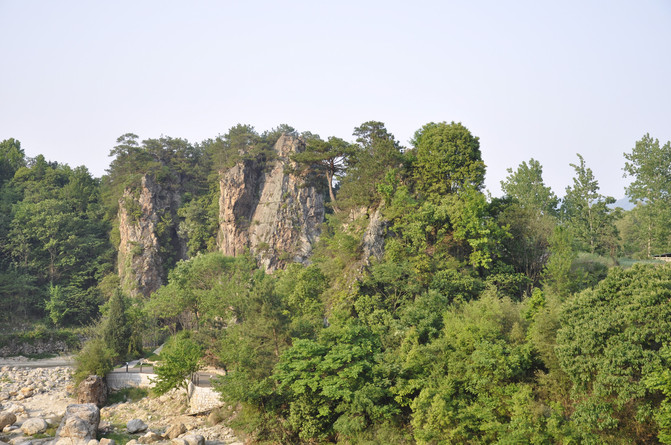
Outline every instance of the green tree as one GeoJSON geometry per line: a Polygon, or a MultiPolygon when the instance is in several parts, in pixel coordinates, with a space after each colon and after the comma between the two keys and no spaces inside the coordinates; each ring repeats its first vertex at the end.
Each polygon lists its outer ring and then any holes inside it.
{"type": "Polygon", "coordinates": [[[158,395],[163,394],[174,388],[183,388],[188,396],[188,378],[202,367],[203,348],[191,337],[189,331],[183,331],[170,339],[164,346],[160,354],[159,364],[154,369],[156,376],[154,390],[158,395]]]}
{"type": "Polygon", "coordinates": [[[573,248],[570,235],[568,231],[565,227],[559,226],[554,229],[552,236],[549,241],[550,256],[543,270],[542,281],[543,279],[543,288],[549,292],[561,298],[562,300],[575,290],[575,282],[577,278],[572,268],[573,263],[577,256],[573,248]]]}
{"type": "Polygon", "coordinates": [[[521,316],[519,304],[490,295],[444,312],[444,325],[439,338],[423,346],[416,338],[406,354],[401,384],[416,388],[417,394],[411,401],[412,423],[415,438],[419,444],[478,443],[547,443],[550,439],[544,433],[541,420],[530,413],[533,400],[530,384],[538,365],[534,358],[532,349],[526,341],[526,322],[521,316]]]}
{"type": "Polygon", "coordinates": [[[102,327],[102,337],[107,345],[114,353],[117,359],[125,360],[130,353],[129,347],[131,336],[131,328],[126,315],[126,304],[124,297],[118,290],[110,300],[108,306],[108,311],[102,327]]]}
{"type": "Polygon", "coordinates": [[[391,418],[399,411],[393,400],[380,363],[380,342],[373,333],[355,320],[351,320],[342,325],[335,324],[321,331],[318,340],[296,340],[292,347],[284,352],[274,374],[280,384],[279,390],[288,400],[288,424],[305,441],[333,438],[335,433],[342,438],[352,437],[374,423],[391,418]]]}
{"type": "Polygon", "coordinates": [[[454,239],[467,241],[470,247],[469,262],[475,267],[489,268],[493,260],[498,247],[502,240],[509,236],[506,227],[499,226],[497,221],[491,217],[486,197],[480,192],[473,188],[461,188],[459,193],[447,196],[447,210],[453,230],[454,239]]]}
{"type": "Polygon", "coordinates": [[[637,212],[642,223],[639,228],[643,232],[645,245],[641,247],[649,258],[655,250],[665,252],[671,247],[670,242],[671,230],[668,224],[671,208],[671,171],[669,167],[671,163],[671,140],[660,147],[659,141],[646,134],[641,140],[637,141],[631,153],[625,153],[624,156],[627,161],[624,168],[625,176],[630,176],[634,179],[626,189],[626,194],[632,201],[637,202],[637,212]]]}
{"type": "Polygon", "coordinates": [[[340,204],[344,205],[342,198],[346,199],[349,206],[373,206],[379,203],[380,199],[378,187],[384,180],[388,171],[400,167],[403,161],[402,149],[400,145],[392,134],[388,132],[383,123],[375,121],[369,121],[354,129],[357,145],[347,160],[347,165],[346,175],[342,178],[340,196],[340,204]]]}
{"type": "Polygon", "coordinates": [[[317,137],[312,137],[306,140],[306,150],[291,156],[293,161],[312,169],[325,175],[328,186],[329,194],[331,201],[335,205],[334,180],[338,178],[344,171],[346,162],[348,158],[354,151],[353,146],[342,139],[331,136],[326,142],[317,137]]]}
{"type": "Polygon", "coordinates": [[[602,443],[652,443],[658,432],[653,414],[658,411],[662,393],[646,384],[647,379],[663,369],[669,369],[668,355],[661,354],[659,349],[671,343],[671,307],[668,303],[671,296],[671,266],[638,265],[626,270],[614,267],[605,279],[594,288],[586,290],[567,301],[560,317],[561,327],[557,334],[556,353],[561,366],[573,383],[573,397],[575,404],[572,420],[582,433],[584,442],[591,441],[602,443]]]}
{"type": "Polygon", "coordinates": [[[216,320],[227,320],[236,315],[232,307],[240,303],[240,299],[249,292],[247,286],[254,266],[250,257],[244,256],[235,258],[223,256],[219,251],[206,254],[201,254],[188,260],[180,261],[169,274],[168,283],[152,295],[146,307],[148,312],[172,325],[175,331],[180,327],[197,331],[202,327],[213,327],[216,320]]]}
{"type": "Polygon", "coordinates": [[[542,176],[542,167],[539,161],[532,158],[529,162],[522,162],[514,173],[511,168],[507,168],[508,175],[504,181],[501,181],[501,189],[505,194],[519,203],[520,208],[528,210],[533,214],[538,215],[556,215],[559,200],[551,189],[551,188],[545,185],[542,176]]]}
{"type": "Polygon", "coordinates": [[[78,325],[83,325],[87,324],[98,316],[98,310],[101,300],[99,293],[95,287],[84,290],[74,286],[69,286],[51,285],[49,288],[49,300],[45,303],[45,308],[51,321],[57,326],[78,325]]]}
{"type": "Polygon", "coordinates": [[[75,357],[75,368],[74,375],[75,383],[78,384],[91,375],[97,375],[103,377],[113,369],[113,365],[115,354],[106,344],[102,337],[95,336],[87,341],[79,353],[75,357]]]}
{"type": "Polygon", "coordinates": [[[15,173],[20,167],[24,167],[26,163],[24,150],[21,147],[20,141],[10,138],[0,142],[0,184],[12,179],[15,173]]]}
{"type": "Polygon", "coordinates": [[[479,139],[471,134],[469,130],[460,123],[432,123],[425,125],[415,133],[412,143],[415,148],[414,177],[419,191],[432,198],[455,192],[463,188],[473,188],[480,191],[484,183],[485,165],[481,158],[479,139]]]}
{"type": "Polygon", "coordinates": [[[587,251],[591,253],[609,253],[614,256],[618,236],[615,221],[617,213],[609,207],[616,201],[613,197],[605,197],[599,193],[598,181],[594,177],[592,170],[585,165],[584,158],[578,153],[579,164],[570,164],[574,169],[576,175],[573,179],[573,185],[566,188],[566,193],[562,203],[562,215],[565,223],[569,228],[580,250],[587,251]]]}

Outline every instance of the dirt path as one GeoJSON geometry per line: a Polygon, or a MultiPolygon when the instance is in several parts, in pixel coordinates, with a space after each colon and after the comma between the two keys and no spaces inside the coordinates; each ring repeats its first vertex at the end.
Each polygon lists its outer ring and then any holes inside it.
{"type": "Polygon", "coordinates": [[[0,367],[5,366],[17,367],[34,368],[66,367],[74,366],[74,358],[70,355],[65,355],[44,359],[30,359],[22,356],[12,357],[0,357],[0,367]]]}

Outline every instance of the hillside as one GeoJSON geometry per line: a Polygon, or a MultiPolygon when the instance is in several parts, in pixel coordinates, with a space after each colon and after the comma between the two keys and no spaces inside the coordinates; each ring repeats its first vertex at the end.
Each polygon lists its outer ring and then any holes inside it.
{"type": "Polygon", "coordinates": [[[669,443],[669,375],[671,265],[636,263],[659,251],[671,251],[671,228],[667,225],[671,182],[656,160],[671,159],[671,143],[662,144],[646,135],[627,156],[627,172],[633,179],[627,195],[646,204],[619,210],[614,198],[601,195],[597,179],[580,154],[574,165],[574,181],[561,200],[543,181],[543,168],[534,158],[511,169],[502,186],[504,198],[491,198],[483,190],[486,171],[478,138],[460,123],[428,123],[417,131],[410,147],[403,147],[381,122],[369,121],[354,129],[355,142],[298,131],[285,125],[260,134],[249,125],[237,125],[224,135],[197,143],[165,136],[143,140],[131,133],[119,137],[107,176],[95,178],[83,167],[72,168],[40,157],[26,160],[18,140],[0,143],[0,240],[0,322],[13,327],[26,322],[23,338],[38,339],[57,329],[79,329],[87,340],[77,358],[76,379],[109,371],[111,364],[142,354],[145,347],[167,341],[158,367],[157,393],[168,392],[205,363],[228,371],[215,385],[223,400],[237,411],[234,427],[258,443],[669,443]]]}

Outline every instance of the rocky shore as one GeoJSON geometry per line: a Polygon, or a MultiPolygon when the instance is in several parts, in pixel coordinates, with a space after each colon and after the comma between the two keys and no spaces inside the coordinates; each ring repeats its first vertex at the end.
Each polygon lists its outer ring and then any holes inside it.
{"type": "MultiPolygon", "coordinates": [[[[74,389],[70,367],[60,366],[45,368],[20,366],[25,365],[26,360],[15,360],[10,364],[3,358],[0,369],[0,445],[7,443],[13,445],[36,445],[54,441],[57,428],[62,422],[68,406],[78,403],[73,397],[74,389]]],[[[221,423],[217,415],[201,416],[186,415],[184,391],[173,391],[160,397],[145,397],[135,402],[117,403],[100,409],[100,420],[97,429],[97,439],[92,440],[86,445],[113,445],[107,437],[115,437],[122,443],[129,439],[129,445],[136,443],[150,443],[180,445],[197,445],[242,444],[230,428],[221,423]]]]}

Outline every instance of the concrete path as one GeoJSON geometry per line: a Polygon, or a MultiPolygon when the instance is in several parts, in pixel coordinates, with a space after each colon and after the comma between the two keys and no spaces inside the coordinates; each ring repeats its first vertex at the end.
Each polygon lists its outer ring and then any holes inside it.
{"type": "Polygon", "coordinates": [[[0,367],[5,366],[17,367],[34,368],[66,367],[70,367],[74,366],[74,357],[70,355],[66,355],[64,356],[59,356],[51,358],[41,359],[30,359],[22,356],[12,357],[0,357],[0,367]]]}

